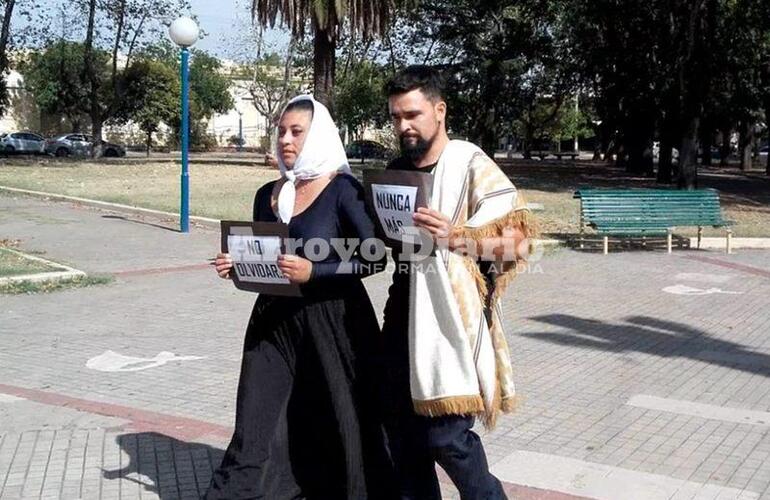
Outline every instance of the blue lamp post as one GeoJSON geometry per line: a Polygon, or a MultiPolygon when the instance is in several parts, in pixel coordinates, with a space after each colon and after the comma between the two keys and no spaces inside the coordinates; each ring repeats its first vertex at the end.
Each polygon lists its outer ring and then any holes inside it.
{"type": "Polygon", "coordinates": [[[181,152],[182,160],[180,216],[180,229],[182,233],[189,233],[189,169],[188,160],[189,138],[189,53],[188,48],[196,42],[199,36],[199,30],[196,22],[187,17],[180,17],[171,24],[169,32],[171,38],[181,49],[181,79],[182,83],[181,94],[181,152]]]}

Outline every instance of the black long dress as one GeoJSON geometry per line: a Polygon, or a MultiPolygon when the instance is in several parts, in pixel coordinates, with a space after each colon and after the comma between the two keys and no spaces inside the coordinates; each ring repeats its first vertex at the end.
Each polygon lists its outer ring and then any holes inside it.
{"type": "MultiPolygon", "coordinates": [[[[392,498],[391,466],[376,408],[374,380],[381,340],[376,315],[360,278],[384,269],[385,259],[365,260],[358,254],[344,263],[333,249],[328,259],[314,263],[310,281],[302,286],[302,299],[263,295],[257,298],[246,333],[237,399],[235,432],[219,469],[214,473],[206,499],[262,499],[275,500],[299,498],[339,500],[345,499],[392,498]]],[[[289,225],[290,238],[307,241],[311,239],[356,238],[361,241],[374,237],[375,227],[366,212],[362,187],[353,177],[339,173],[304,212],[293,217],[289,225]]],[[[256,221],[277,221],[270,202],[274,181],[260,188],[255,198],[254,217],[256,221]]],[[[305,256],[300,248],[296,254],[305,256]]]]}

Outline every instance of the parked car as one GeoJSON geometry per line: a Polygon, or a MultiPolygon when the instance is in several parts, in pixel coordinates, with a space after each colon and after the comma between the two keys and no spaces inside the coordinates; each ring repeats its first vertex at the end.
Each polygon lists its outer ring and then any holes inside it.
{"type": "Polygon", "coordinates": [[[35,154],[43,153],[44,138],[37,134],[29,132],[14,132],[12,133],[5,133],[0,136],[0,151],[10,154],[14,153],[35,154]]]}
{"type": "MultiPolygon", "coordinates": [[[[72,133],[74,134],[66,134],[50,138],[45,141],[44,149],[45,153],[59,157],[74,156],[90,156],[93,144],[92,137],[88,135],[72,133]]],[[[104,142],[103,147],[103,153],[105,157],[120,157],[125,156],[126,152],[124,147],[116,144],[104,142]]]]}
{"type": "Polygon", "coordinates": [[[349,159],[356,158],[360,158],[362,161],[367,158],[376,159],[386,159],[393,156],[392,152],[384,146],[374,141],[364,140],[359,141],[353,141],[346,146],[346,153],[349,159]]]}

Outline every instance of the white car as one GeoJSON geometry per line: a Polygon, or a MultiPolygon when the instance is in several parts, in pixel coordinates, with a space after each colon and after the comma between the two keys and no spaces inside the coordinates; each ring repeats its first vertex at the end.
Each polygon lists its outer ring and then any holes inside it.
{"type": "Polygon", "coordinates": [[[44,143],[44,138],[40,135],[29,132],[14,132],[0,135],[0,151],[7,153],[14,153],[37,154],[43,153],[44,143]]]}

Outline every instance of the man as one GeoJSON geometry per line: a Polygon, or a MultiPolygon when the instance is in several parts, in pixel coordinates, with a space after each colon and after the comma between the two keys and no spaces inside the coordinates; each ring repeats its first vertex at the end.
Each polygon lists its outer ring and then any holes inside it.
{"type": "Polygon", "coordinates": [[[420,208],[414,216],[415,225],[428,233],[439,246],[434,255],[412,264],[403,250],[393,249],[396,266],[386,306],[383,331],[386,344],[384,357],[386,426],[402,499],[441,499],[435,467],[437,461],[448,474],[465,500],[506,498],[500,481],[489,472],[485,453],[478,435],[471,430],[478,415],[490,427],[500,411],[513,409],[514,394],[509,355],[500,323],[498,301],[505,286],[515,273],[516,261],[527,253],[530,232],[525,205],[512,184],[488,156],[475,146],[465,141],[450,141],[446,127],[447,106],[443,96],[443,81],[438,72],[426,66],[412,66],[400,72],[386,85],[390,115],[403,155],[389,164],[388,169],[426,172],[434,175],[431,208],[420,208]]]}

